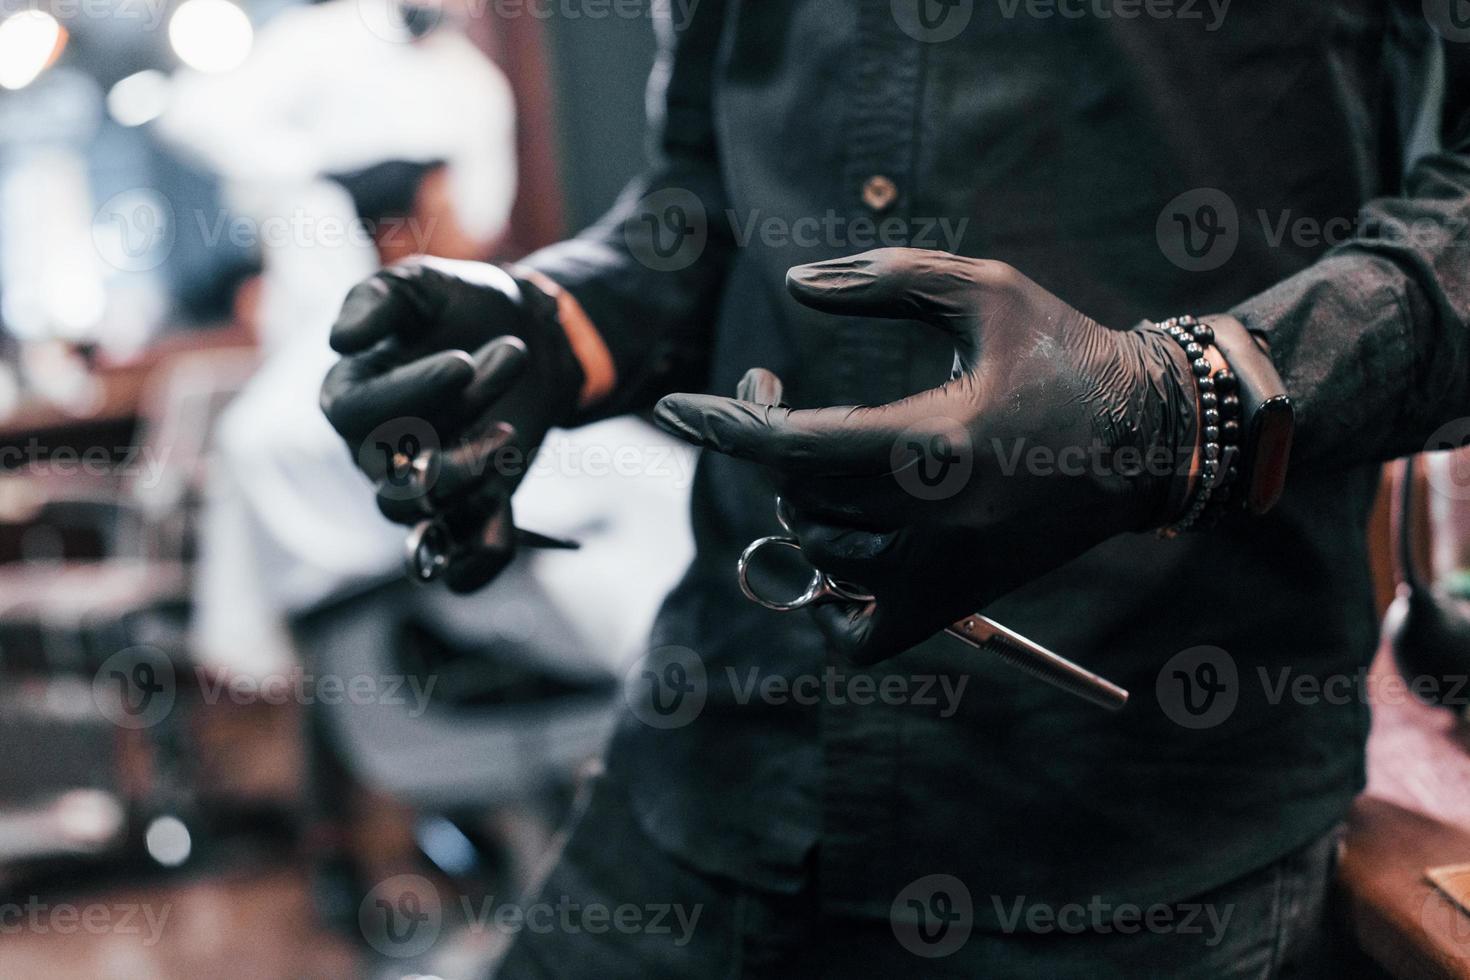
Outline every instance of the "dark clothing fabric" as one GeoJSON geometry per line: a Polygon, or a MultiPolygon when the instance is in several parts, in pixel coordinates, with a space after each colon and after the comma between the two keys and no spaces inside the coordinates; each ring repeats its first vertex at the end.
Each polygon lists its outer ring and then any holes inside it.
{"type": "Polygon", "coordinates": [[[520,930],[495,975],[499,980],[707,978],[891,978],[904,976],[986,978],[1044,977],[1048,980],[1133,980],[1140,977],[1199,978],[1203,980],[1303,979],[1346,975],[1334,962],[1328,899],[1340,834],[1334,830],[1268,866],[1180,903],[1139,908],[1083,904],[1050,908],[1028,905],[1023,897],[959,888],[953,878],[937,878],[901,901],[892,919],[882,921],[822,914],[814,884],[793,895],[770,894],[697,873],[661,851],[632,816],[623,788],[611,779],[596,786],[558,862],[528,907],[526,920],[544,927],[520,930]],[[973,930],[973,909],[999,908],[1007,926],[999,933],[973,930]],[[930,918],[921,924],[907,917],[913,907],[930,918]],[[563,911],[555,925],[543,909],[563,911]]]}
{"type": "MultiPolygon", "coordinates": [[[[529,260],[575,293],[610,343],[622,384],[605,412],[646,406],[657,393],[694,387],[729,395],[750,366],[775,369],[793,407],[886,401],[944,381],[952,356],[945,340],[921,325],[823,315],[795,305],[782,288],[788,266],[903,243],[1007,261],[1085,313],[1117,328],[1178,313],[1231,311],[1269,339],[1300,416],[1286,498],[1269,516],[1166,542],[1148,534],[1118,537],[990,607],[987,614],[1133,690],[1133,704],[1115,716],[1068,698],[942,636],[868,670],[840,664],[805,615],[764,611],[738,594],[733,567],[743,545],[776,529],[770,490],[750,466],[711,454],[701,460],[692,503],[698,556],[658,617],[653,645],[688,648],[699,670],[676,675],[700,701],[678,724],[648,724],[646,711],[626,714],[608,757],[646,834],[685,863],[750,886],[798,893],[814,859],[824,911],[884,917],[899,891],[925,874],[952,873],[974,890],[1046,901],[1167,902],[1202,893],[1295,851],[1336,823],[1361,785],[1368,712],[1355,683],[1376,646],[1364,530],[1382,459],[1421,447],[1438,424],[1470,413],[1470,70],[1470,44],[1443,43],[1418,0],[1236,0],[1217,23],[1206,4],[1164,4],[1175,15],[1103,16],[1114,4],[1074,5],[1084,16],[1036,16],[1027,2],[926,3],[924,19],[904,0],[702,0],[684,25],[668,26],[653,88],[655,162],[600,226],[529,260]],[[1435,64],[1448,73],[1440,150],[1404,167],[1435,64]],[[930,702],[943,680],[967,683],[954,711],[930,702]],[[808,691],[817,678],[819,697],[781,696],[782,685],[808,691]],[[962,30],[942,40],[947,17],[964,17],[962,30]]],[[[672,674],[633,672],[631,688],[672,674]]],[[[999,927],[983,904],[976,925],[999,927]]]]}

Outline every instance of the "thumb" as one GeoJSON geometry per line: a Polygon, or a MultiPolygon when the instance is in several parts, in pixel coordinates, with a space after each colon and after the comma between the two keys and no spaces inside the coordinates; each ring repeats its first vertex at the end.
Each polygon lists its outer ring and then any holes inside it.
{"type": "Polygon", "coordinates": [[[965,361],[973,360],[977,345],[979,291],[974,260],[939,251],[909,248],[883,248],[847,257],[793,267],[788,271],[786,285],[792,296],[808,307],[833,314],[922,321],[947,332],[965,361]]]}
{"type": "Polygon", "coordinates": [[[396,334],[405,322],[418,323],[431,319],[435,311],[429,308],[410,280],[393,268],[380,271],[352,288],[347,294],[330,334],[330,345],[337,353],[348,354],[361,352],[396,334]]]}
{"type": "Polygon", "coordinates": [[[742,378],[737,387],[736,396],[738,400],[753,402],[760,405],[784,407],[783,397],[784,387],[780,377],[768,369],[756,367],[749,370],[742,378]]]}
{"type": "Polygon", "coordinates": [[[825,637],[843,656],[856,665],[865,666],[890,658],[924,641],[930,634],[907,617],[892,610],[881,598],[867,603],[846,602],[808,606],[808,611],[825,637]]]}

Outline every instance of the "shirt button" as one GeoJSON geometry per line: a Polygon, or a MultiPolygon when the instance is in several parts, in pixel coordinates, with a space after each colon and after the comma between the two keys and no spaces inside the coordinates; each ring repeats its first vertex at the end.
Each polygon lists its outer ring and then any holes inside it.
{"type": "Polygon", "coordinates": [[[865,183],[862,190],[862,200],[873,211],[880,212],[887,209],[896,199],[898,195],[898,189],[894,182],[886,176],[876,175],[869,178],[865,183]]]}

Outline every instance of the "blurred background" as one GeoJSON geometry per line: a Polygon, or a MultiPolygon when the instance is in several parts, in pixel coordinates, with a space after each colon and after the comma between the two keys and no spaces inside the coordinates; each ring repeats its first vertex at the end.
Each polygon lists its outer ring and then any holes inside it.
{"type": "Polygon", "coordinates": [[[690,555],[684,508],[693,459],[638,418],[553,435],[516,516],[529,528],[582,541],[581,552],[525,556],[489,590],[467,599],[407,584],[401,568],[403,530],[380,519],[363,480],[315,407],[331,321],[346,290],[380,265],[417,252],[460,258],[508,260],[590,223],[643,161],[643,90],[654,52],[649,4],[384,0],[60,0],[0,3],[0,972],[8,978],[476,976],[512,931],[496,918],[536,874],[583,778],[597,763],[623,675],[638,658],[657,603],[690,555]],[[381,910],[402,911],[418,928],[400,931],[381,910]],[[632,465],[612,459],[612,447],[643,449],[632,465]]]}

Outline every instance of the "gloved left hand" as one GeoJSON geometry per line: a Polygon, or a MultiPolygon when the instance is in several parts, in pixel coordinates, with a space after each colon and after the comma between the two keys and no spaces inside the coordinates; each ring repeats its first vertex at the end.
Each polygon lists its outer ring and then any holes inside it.
{"type": "Polygon", "coordinates": [[[550,428],[568,422],[574,414],[585,376],[561,323],[556,300],[531,281],[498,266],[418,256],[382,270],[350,291],[331,335],[332,348],[345,356],[326,374],[321,393],[321,407],[378,489],[379,508],[389,519],[413,525],[432,512],[441,517],[457,542],[444,578],[452,591],[467,592],[485,585],[509,563],[516,549],[509,500],[550,428]]]}
{"type": "Polygon", "coordinates": [[[1090,319],[1003,263],[914,249],[885,249],[791,269],[786,286],[799,302],[830,313],[922,321],[949,332],[957,352],[956,376],[942,386],[887,405],[792,410],[780,405],[780,383],[759,368],[741,383],[742,400],[691,394],[667,395],[656,408],[656,422],[688,442],[768,466],[807,560],[834,577],[861,585],[875,600],[811,607],[825,633],[850,659],[866,663],[892,656],[1117,533],[1155,528],[1174,517],[1190,486],[1198,407],[1190,364],[1180,347],[1159,329],[1111,330],[1090,319]]]}

